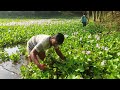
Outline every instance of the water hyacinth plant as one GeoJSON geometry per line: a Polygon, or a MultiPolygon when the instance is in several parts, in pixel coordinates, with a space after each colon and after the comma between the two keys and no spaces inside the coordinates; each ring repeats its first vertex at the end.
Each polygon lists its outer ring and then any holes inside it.
{"type": "Polygon", "coordinates": [[[30,64],[26,66],[23,65],[20,69],[21,69],[21,74],[22,78],[27,79],[94,79],[115,78],[120,78],[119,72],[120,68],[119,69],[120,51],[120,34],[116,32],[112,32],[114,33],[110,35],[105,34],[105,31],[108,29],[102,25],[98,24],[97,25],[92,22],[90,22],[87,26],[83,28],[79,18],[75,19],[45,19],[41,21],[42,20],[26,20],[17,21],[17,23],[9,22],[3,25],[0,25],[0,31],[1,35],[0,40],[0,47],[2,48],[8,46],[17,45],[21,45],[22,44],[24,46],[20,46],[19,49],[20,53],[16,55],[17,54],[15,54],[11,56],[11,60],[18,60],[20,59],[19,55],[27,55],[26,48],[26,44],[27,40],[33,36],[39,34],[47,34],[52,35],[59,32],[63,33],[65,36],[65,40],[63,44],[60,47],[61,50],[66,57],[66,61],[61,61],[61,59],[55,53],[53,48],[49,49],[46,53],[46,57],[44,62],[43,60],[43,63],[47,64],[48,67],[46,71],[42,71],[38,69],[36,65],[32,63],[28,63],[30,64]]]}

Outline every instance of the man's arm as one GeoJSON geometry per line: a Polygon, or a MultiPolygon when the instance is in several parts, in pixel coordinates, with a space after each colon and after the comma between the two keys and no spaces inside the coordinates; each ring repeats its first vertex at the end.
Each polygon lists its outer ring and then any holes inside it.
{"type": "Polygon", "coordinates": [[[59,47],[54,47],[56,52],[59,57],[63,60],[65,59],[65,57],[61,52],[59,49],[59,47]]]}
{"type": "Polygon", "coordinates": [[[30,56],[31,58],[38,67],[39,68],[42,70],[44,69],[44,66],[40,64],[37,57],[38,53],[34,48],[30,53],[30,56]]]}

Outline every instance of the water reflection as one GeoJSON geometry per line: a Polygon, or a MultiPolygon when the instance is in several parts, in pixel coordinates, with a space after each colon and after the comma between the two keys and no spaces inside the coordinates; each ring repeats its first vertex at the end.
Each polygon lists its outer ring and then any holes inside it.
{"type": "Polygon", "coordinates": [[[19,52],[19,50],[18,46],[13,47],[11,48],[12,47],[4,48],[4,51],[6,51],[10,57],[11,54],[19,52]]]}
{"type": "MultiPolygon", "coordinates": [[[[13,63],[12,61],[8,61],[0,63],[0,79],[21,79],[20,73],[20,69],[21,65],[27,65],[27,61],[24,55],[22,55],[21,54],[20,59],[17,63],[13,63]]],[[[19,52],[19,50],[20,46],[16,46],[14,47],[10,47],[4,48],[4,51],[8,53],[9,57],[11,54],[14,54],[18,52],[19,52]]]]}
{"type": "Polygon", "coordinates": [[[0,64],[0,79],[20,79],[21,77],[20,76],[18,72],[20,72],[16,69],[15,69],[12,63],[13,62],[8,61],[7,62],[0,64]],[[16,73],[16,74],[14,73],[15,71],[16,73]],[[17,73],[18,73],[18,74],[17,74],[17,73]]]}

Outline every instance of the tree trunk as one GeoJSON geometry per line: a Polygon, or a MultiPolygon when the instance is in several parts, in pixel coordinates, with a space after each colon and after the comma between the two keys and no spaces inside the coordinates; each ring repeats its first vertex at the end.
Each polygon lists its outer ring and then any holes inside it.
{"type": "Polygon", "coordinates": [[[95,15],[96,13],[96,22],[98,19],[98,11],[96,11],[95,15]]]}
{"type": "Polygon", "coordinates": [[[92,11],[92,16],[94,22],[94,11],[92,11]]]}
{"type": "Polygon", "coordinates": [[[112,16],[112,22],[114,19],[113,20],[114,17],[114,11],[111,12],[112,16]]]}
{"type": "Polygon", "coordinates": [[[104,11],[101,11],[101,19],[100,17],[102,23],[103,21],[104,23],[104,11]]]}
{"type": "Polygon", "coordinates": [[[94,22],[96,22],[96,11],[94,11],[94,22]]]}
{"type": "Polygon", "coordinates": [[[87,13],[87,18],[89,23],[89,11],[85,12],[87,13]]]}
{"type": "Polygon", "coordinates": [[[102,15],[102,11],[99,11],[99,21],[101,22],[102,15]]]}
{"type": "Polygon", "coordinates": [[[101,22],[100,19],[101,15],[101,11],[98,11],[98,21],[101,22]]]}

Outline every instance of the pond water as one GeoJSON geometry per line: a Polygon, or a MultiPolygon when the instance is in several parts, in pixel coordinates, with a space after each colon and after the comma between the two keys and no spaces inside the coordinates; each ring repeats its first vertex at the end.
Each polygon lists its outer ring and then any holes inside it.
{"type": "Polygon", "coordinates": [[[11,54],[19,52],[19,50],[18,46],[14,46],[16,47],[12,47],[4,48],[4,52],[5,51],[9,54],[7,55],[11,55],[11,54]]]}
{"type": "MultiPolygon", "coordinates": [[[[21,79],[20,73],[20,69],[21,65],[27,65],[27,59],[26,61],[25,56],[21,55],[20,58],[19,62],[18,63],[14,63],[11,61],[7,61],[0,64],[0,79],[21,79]]],[[[19,52],[19,48],[16,46],[14,47],[12,47],[4,48],[4,52],[5,51],[9,54],[7,55],[11,55],[11,54],[19,52]]]]}

